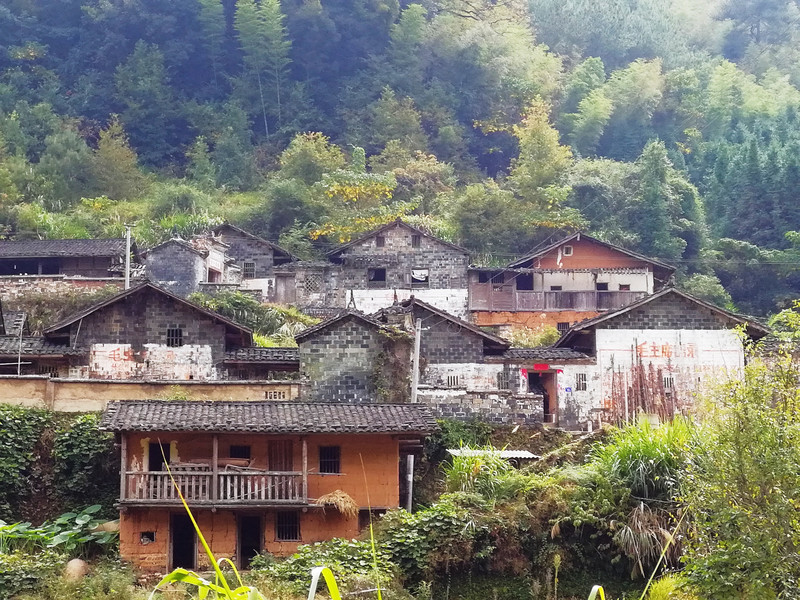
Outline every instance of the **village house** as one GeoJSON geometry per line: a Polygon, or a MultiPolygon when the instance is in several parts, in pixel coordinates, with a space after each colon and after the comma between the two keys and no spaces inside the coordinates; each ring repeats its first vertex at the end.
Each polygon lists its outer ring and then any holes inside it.
{"type": "MultiPolygon", "coordinates": [[[[398,219],[328,252],[327,257],[332,266],[324,271],[322,284],[326,292],[325,302],[330,306],[352,308],[365,313],[371,313],[391,305],[395,299],[404,300],[413,295],[456,316],[465,317],[467,302],[467,269],[469,265],[469,252],[463,248],[437,238],[398,219]]],[[[314,287],[298,281],[298,288],[314,287]]],[[[297,303],[304,304],[299,288],[297,303]]]]}
{"type": "MultiPolygon", "coordinates": [[[[7,299],[23,293],[36,292],[54,294],[75,290],[92,291],[107,285],[123,286],[126,241],[121,238],[107,239],[28,240],[0,241],[0,296],[7,299]]],[[[136,259],[136,245],[132,244],[132,255],[136,259]]]]}
{"type": "Polygon", "coordinates": [[[168,240],[142,253],[144,262],[146,279],[157,282],[159,286],[184,297],[194,292],[221,289],[238,289],[242,279],[242,271],[227,254],[228,246],[212,236],[198,236],[189,241],[178,238],[168,240]]]}
{"type": "Polygon", "coordinates": [[[211,234],[227,246],[227,254],[241,270],[240,289],[258,293],[265,301],[278,303],[291,304],[295,302],[295,273],[292,268],[298,259],[286,250],[275,244],[241,229],[229,223],[225,223],[213,229],[211,234]]]}
{"type": "Polygon", "coordinates": [[[7,400],[17,399],[20,403],[72,410],[95,410],[110,399],[137,398],[180,384],[191,396],[212,394],[218,397],[288,400],[298,397],[300,385],[279,380],[294,378],[299,368],[299,354],[295,348],[261,348],[253,346],[251,330],[213,312],[209,311],[151,283],[143,283],[81,311],[46,329],[42,335],[31,336],[15,330],[14,335],[0,335],[0,375],[0,389],[7,400]]]}
{"type": "Polygon", "coordinates": [[[299,545],[340,537],[355,538],[373,516],[408,503],[409,488],[402,495],[400,483],[405,456],[420,449],[422,439],[438,428],[429,410],[423,406],[381,404],[361,405],[279,402],[231,402],[130,401],[111,403],[102,417],[101,428],[117,433],[121,448],[120,497],[120,556],[140,568],[160,572],[180,567],[192,569],[210,566],[174,486],[180,488],[216,558],[230,558],[242,569],[258,551],[283,556],[295,552],[299,545]],[[355,513],[340,512],[333,504],[333,496],[348,496],[355,513]]]}
{"type": "Polygon", "coordinates": [[[469,275],[469,308],[473,322],[482,326],[494,325],[539,328],[544,325],[556,327],[563,333],[574,323],[629,304],[661,289],[670,279],[674,271],[674,267],[602,241],[582,233],[575,233],[500,269],[472,268],[469,275]]]}

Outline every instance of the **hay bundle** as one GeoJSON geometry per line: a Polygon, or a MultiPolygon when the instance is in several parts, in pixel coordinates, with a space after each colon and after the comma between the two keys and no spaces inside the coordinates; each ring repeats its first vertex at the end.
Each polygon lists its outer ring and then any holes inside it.
{"type": "Polygon", "coordinates": [[[323,507],[331,505],[339,511],[343,515],[348,518],[353,518],[357,516],[359,511],[359,506],[350,495],[340,490],[336,490],[332,492],[321,496],[317,498],[316,504],[323,507]]]}

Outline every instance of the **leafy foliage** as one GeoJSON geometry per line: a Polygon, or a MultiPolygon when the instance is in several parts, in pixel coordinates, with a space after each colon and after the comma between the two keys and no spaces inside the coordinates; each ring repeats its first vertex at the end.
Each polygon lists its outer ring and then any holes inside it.
{"type": "Polygon", "coordinates": [[[6,405],[0,405],[0,519],[13,519],[16,512],[17,503],[24,498],[28,489],[28,478],[34,459],[34,448],[45,427],[49,424],[50,415],[44,411],[28,409],[6,405]]]}

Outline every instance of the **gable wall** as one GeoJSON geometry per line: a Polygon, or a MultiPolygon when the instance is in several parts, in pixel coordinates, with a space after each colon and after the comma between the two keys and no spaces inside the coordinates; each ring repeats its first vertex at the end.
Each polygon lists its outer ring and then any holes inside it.
{"type": "Polygon", "coordinates": [[[727,329],[733,326],[731,322],[718,314],[685,298],[672,294],[665,295],[635,309],[600,324],[598,328],[607,329],[707,329],[712,330],[727,329]]]}
{"type": "Polygon", "coordinates": [[[145,261],[147,277],[173,293],[184,297],[198,290],[200,283],[206,281],[206,263],[205,259],[188,248],[176,243],[170,243],[152,250],[148,253],[145,261]]]}
{"type": "Polygon", "coordinates": [[[251,261],[255,263],[255,278],[273,277],[274,273],[274,253],[272,247],[267,244],[260,242],[231,229],[223,228],[220,232],[220,239],[230,246],[227,250],[227,254],[234,259],[239,266],[243,267],[244,261],[251,261]]]}
{"type": "Polygon", "coordinates": [[[633,267],[647,267],[648,263],[589,240],[583,238],[579,241],[575,240],[565,243],[539,258],[534,260],[533,267],[547,269],[573,269],[596,268],[633,267]],[[559,264],[559,250],[568,245],[573,247],[573,253],[570,257],[561,255],[559,264]]]}
{"type": "Polygon", "coordinates": [[[423,308],[416,306],[414,310],[413,320],[422,319],[422,329],[420,343],[420,354],[428,364],[447,363],[483,363],[483,339],[476,334],[423,308]]]}

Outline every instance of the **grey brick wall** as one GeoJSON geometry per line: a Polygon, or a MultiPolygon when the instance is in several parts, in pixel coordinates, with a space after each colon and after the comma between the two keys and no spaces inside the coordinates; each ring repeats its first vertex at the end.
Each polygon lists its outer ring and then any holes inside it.
{"type": "Polygon", "coordinates": [[[423,322],[423,330],[420,341],[420,354],[429,364],[446,363],[482,363],[484,358],[482,338],[469,330],[463,329],[452,323],[444,320],[431,312],[416,309],[414,318],[421,318],[423,322]]]}
{"type": "Polygon", "coordinates": [[[543,406],[543,397],[536,395],[517,396],[510,393],[472,392],[453,393],[440,390],[421,391],[418,397],[419,401],[431,407],[438,417],[468,421],[477,420],[498,424],[522,424],[529,425],[537,423],[542,423],[544,415],[543,406]]]}
{"type": "Polygon", "coordinates": [[[345,305],[347,289],[368,289],[368,269],[386,268],[386,289],[411,287],[410,273],[412,269],[429,269],[429,289],[467,288],[467,269],[469,262],[469,256],[428,236],[419,236],[419,247],[412,247],[413,231],[402,225],[398,224],[381,232],[385,244],[381,247],[377,246],[375,237],[371,237],[361,243],[347,249],[341,254],[342,264],[330,270],[326,279],[326,286],[337,305],[345,305]]]}
{"type": "Polygon", "coordinates": [[[232,229],[222,227],[220,231],[220,240],[229,245],[227,253],[242,268],[244,261],[251,261],[255,263],[255,279],[274,276],[274,253],[271,246],[242,234],[232,229]]]}
{"type": "Polygon", "coordinates": [[[727,329],[731,327],[731,323],[719,315],[682,297],[672,294],[667,294],[625,314],[604,322],[597,327],[604,329],[653,329],[657,330],[674,329],[708,329],[712,330],[727,329]]]}
{"type": "Polygon", "coordinates": [[[206,279],[206,268],[205,259],[185,246],[175,243],[169,243],[151,250],[147,255],[145,261],[147,278],[177,295],[186,296],[199,289],[199,284],[206,279]]]}
{"type": "Polygon", "coordinates": [[[409,358],[410,344],[407,340],[386,336],[377,327],[373,327],[355,318],[346,318],[300,342],[299,353],[302,377],[310,382],[304,392],[303,400],[327,402],[364,403],[385,401],[404,402],[409,398],[409,358]]]}

